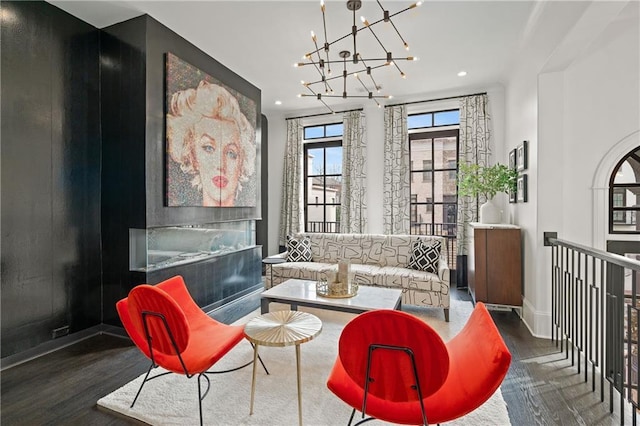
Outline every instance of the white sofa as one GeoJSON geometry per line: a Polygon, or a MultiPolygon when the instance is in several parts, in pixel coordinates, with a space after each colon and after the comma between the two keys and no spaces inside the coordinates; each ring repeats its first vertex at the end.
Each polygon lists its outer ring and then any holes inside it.
{"type": "MultiPolygon", "coordinates": [[[[445,321],[449,321],[450,294],[450,276],[446,251],[446,242],[443,237],[433,236],[364,234],[302,233],[294,236],[298,240],[306,236],[310,238],[312,257],[312,262],[286,262],[269,265],[273,269],[266,274],[267,289],[291,278],[312,280],[329,279],[336,273],[338,259],[350,260],[353,280],[360,285],[388,287],[402,289],[402,304],[444,308],[445,321]],[[409,262],[414,242],[419,239],[428,243],[437,241],[441,241],[441,247],[437,273],[433,273],[409,268],[409,262]]],[[[287,258],[287,251],[271,257],[287,258]]]]}

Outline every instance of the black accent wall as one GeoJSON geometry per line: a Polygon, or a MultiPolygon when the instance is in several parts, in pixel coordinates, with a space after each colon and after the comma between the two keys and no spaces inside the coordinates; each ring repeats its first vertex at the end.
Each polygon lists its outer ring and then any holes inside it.
{"type": "Polygon", "coordinates": [[[1,357],[20,352],[52,339],[52,329],[67,326],[72,333],[101,323],[100,183],[101,148],[99,94],[99,30],[44,2],[2,2],[1,45],[1,204],[1,357]]]}
{"type": "MultiPolygon", "coordinates": [[[[148,15],[144,15],[103,29],[101,35],[103,159],[102,166],[102,207],[104,324],[120,325],[114,304],[141,281],[140,274],[129,271],[129,228],[143,229],[160,226],[185,225],[248,219],[260,219],[260,194],[255,207],[214,208],[208,207],[165,207],[165,54],[170,52],[252,99],[256,102],[258,116],[256,132],[259,158],[261,136],[260,108],[261,94],[260,90],[148,15]]],[[[218,301],[206,296],[218,293],[202,290],[200,285],[185,281],[193,296],[202,305],[212,305],[218,301]]],[[[253,281],[248,276],[243,288],[250,288],[261,284],[261,280],[253,281]]],[[[145,281],[154,285],[157,274],[147,274],[145,281]]],[[[255,171],[260,188],[260,163],[255,171]]],[[[253,266],[260,271],[259,255],[253,266]]],[[[214,278],[206,284],[212,286],[219,285],[214,278]]]]}
{"type": "MultiPolygon", "coordinates": [[[[164,88],[165,52],[173,53],[256,101],[259,118],[261,91],[147,15],[100,30],[43,1],[2,1],[1,28],[1,230],[1,358],[10,357],[53,340],[52,330],[67,326],[72,334],[104,323],[120,327],[114,304],[136,284],[164,279],[170,270],[146,274],[129,271],[129,229],[250,219],[257,220],[262,216],[260,194],[255,208],[164,207],[164,88]]],[[[197,302],[204,307],[217,307],[261,287],[260,266],[261,248],[253,247],[182,271],[197,302]],[[215,264],[226,264],[223,275],[210,268],[215,264]],[[212,288],[216,280],[222,281],[220,288],[212,288]]],[[[261,122],[258,118],[256,133],[260,159],[261,122]]],[[[255,175],[261,175],[259,159],[255,175]]]]}

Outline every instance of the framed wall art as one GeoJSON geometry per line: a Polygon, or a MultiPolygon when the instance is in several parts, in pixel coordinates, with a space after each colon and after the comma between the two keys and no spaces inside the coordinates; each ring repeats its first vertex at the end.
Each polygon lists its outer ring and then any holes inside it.
{"type": "Polygon", "coordinates": [[[257,112],[256,102],[203,71],[170,53],[166,53],[166,179],[167,183],[166,202],[168,206],[243,207],[256,206],[257,192],[256,158],[257,154],[256,138],[257,112]]]}
{"type": "Polygon", "coordinates": [[[515,148],[509,152],[509,168],[514,170],[517,168],[517,164],[516,160],[517,156],[517,148],[515,148]]]}
{"type": "Polygon", "coordinates": [[[517,203],[517,184],[516,187],[512,188],[509,192],[508,194],[509,196],[509,203],[517,203]]]}
{"type": "Polygon", "coordinates": [[[524,140],[517,148],[517,154],[516,158],[517,164],[517,170],[522,171],[526,170],[528,166],[528,141],[524,140]]]}
{"type": "Polygon", "coordinates": [[[517,182],[517,202],[527,202],[527,189],[528,191],[527,184],[527,174],[523,174],[518,177],[517,182]]]}

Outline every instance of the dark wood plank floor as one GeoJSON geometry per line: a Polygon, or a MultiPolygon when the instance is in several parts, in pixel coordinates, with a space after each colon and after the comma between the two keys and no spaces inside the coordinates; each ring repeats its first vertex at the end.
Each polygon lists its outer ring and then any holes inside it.
{"type": "MultiPolygon", "coordinates": [[[[124,425],[137,423],[99,410],[95,404],[97,400],[146,371],[147,361],[127,340],[109,335],[100,335],[20,365],[7,369],[0,373],[1,395],[1,421],[2,426],[17,425],[124,425]]],[[[608,392],[605,392],[605,402],[601,404],[599,391],[591,393],[591,383],[585,384],[582,376],[549,340],[534,338],[514,312],[493,312],[492,315],[513,356],[513,361],[506,379],[501,387],[513,425],[620,425],[616,400],[614,414],[609,414],[608,392]]],[[[452,290],[452,297],[464,299],[468,296],[463,290],[452,290]]],[[[627,413],[625,424],[632,424],[627,413]]]]}

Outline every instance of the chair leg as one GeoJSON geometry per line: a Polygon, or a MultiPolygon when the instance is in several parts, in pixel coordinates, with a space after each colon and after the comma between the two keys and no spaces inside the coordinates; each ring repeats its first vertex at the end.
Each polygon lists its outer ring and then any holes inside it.
{"type": "Polygon", "coordinates": [[[271,375],[270,374],[265,365],[263,361],[260,356],[259,354],[258,357],[258,358],[264,370],[267,375],[271,375]]]}
{"type": "Polygon", "coordinates": [[[356,412],[355,407],[352,411],[351,415],[349,419],[348,425],[346,426],[351,426],[351,425],[356,412]]]}
{"type": "Polygon", "coordinates": [[[199,410],[200,426],[203,426],[203,422],[202,403],[202,396],[200,380],[202,374],[199,374],[198,377],[198,383],[197,381],[198,387],[198,392],[199,406],[199,410]]]}
{"type": "Polygon", "coordinates": [[[198,388],[199,409],[200,421],[200,426],[203,426],[203,421],[202,402],[208,393],[210,389],[210,381],[208,377],[207,378],[206,373],[200,373],[198,376],[198,382],[197,380],[198,388]],[[207,390],[203,393],[202,394],[201,380],[203,377],[207,382],[207,390]]]}
{"type": "Polygon", "coordinates": [[[139,396],[144,385],[147,381],[148,378],[151,371],[154,367],[153,363],[152,363],[149,368],[141,384],[131,405],[130,404],[130,408],[133,408],[136,401],[139,396]]]}
{"type": "Polygon", "coordinates": [[[444,313],[445,321],[448,322],[449,322],[449,308],[444,308],[444,313]]]}

